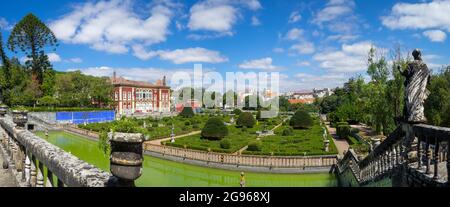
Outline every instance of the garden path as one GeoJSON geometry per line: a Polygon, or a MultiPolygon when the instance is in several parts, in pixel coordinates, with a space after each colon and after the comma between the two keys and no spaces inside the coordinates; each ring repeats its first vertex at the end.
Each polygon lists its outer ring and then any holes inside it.
{"type": "MultiPolygon", "coordinates": [[[[148,142],[150,144],[157,145],[161,145],[161,142],[163,142],[171,140],[171,137],[167,137],[169,138],[155,139],[157,140],[145,141],[148,142]]],[[[195,131],[185,134],[179,135],[174,137],[174,139],[180,138],[193,135],[199,134],[202,132],[200,131],[195,131]]]]}
{"type": "Polygon", "coordinates": [[[339,139],[336,133],[336,129],[331,127],[329,124],[329,122],[325,122],[327,123],[325,124],[328,130],[331,135],[334,142],[338,151],[339,155],[344,155],[344,152],[348,151],[349,147],[349,146],[348,142],[344,139],[339,139]]]}

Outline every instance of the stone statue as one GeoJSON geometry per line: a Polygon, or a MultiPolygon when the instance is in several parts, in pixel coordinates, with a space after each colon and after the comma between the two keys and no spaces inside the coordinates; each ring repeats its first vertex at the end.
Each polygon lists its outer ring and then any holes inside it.
{"type": "Polygon", "coordinates": [[[422,60],[421,56],[421,52],[419,49],[415,49],[412,53],[414,61],[408,64],[408,68],[402,72],[399,68],[401,74],[406,78],[405,83],[405,104],[404,117],[406,121],[416,123],[423,123],[427,121],[424,115],[424,103],[428,96],[430,92],[426,88],[430,80],[430,71],[427,66],[422,60]]]}

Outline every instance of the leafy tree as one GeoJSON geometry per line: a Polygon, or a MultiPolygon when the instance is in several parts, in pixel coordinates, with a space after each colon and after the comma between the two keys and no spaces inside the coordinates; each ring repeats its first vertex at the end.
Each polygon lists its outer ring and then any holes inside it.
{"type": "Polygon", "coordinates": [[[236,119],[236,124],[238,127],[242,127],[251,128],[256,124],[256,121],[252,114],[249,112],[242,112],[239,116],[237,120],[236,119]]]}
{"type": "Polygon", "coordinates": [[[450,113],[449,115],[450,109],[450,66],[446,67],[448,68],[442,70],[439,74],[434,75],[431,80],[431,82],[428,86],[428,90],[431,91],[430,95],[425,102],[425,114],[430,124],[441,126],[445,126],[450,127],[450,113]]]}
{"type": "Polygon", "coordinates": [[[304,129],[312,127],[313,123],[313,121],[309,113],[304,110],[299,110],[292,116],[289,123],[293,128],[302,128],[304,129]]]}
{"type": "Polygon", "coordinates": [[[287,98],[283,96],[279,96],[279,107],[280,111],[290,111],[291,109],[291,105],[287,98]]]}
{"type": "Polygon", "coordinates": [[[223,105],[224,109],[225,107],[225,106],[230,104],[233,103],[234,108],[235,107],[237,106],[237,102],[238,98],[237,93],[234,93],[236,92],[230,90],[230,91],[227,92],[223,94],[223,99],[222,97],[223,105]],[[227,96],[233,97],[233,100],[231,101],[227,101],[227,96]],[[231,102],[231,103],[227,103],[230,102],[231,102]]]}
{"type": "Polygon", "coordinates": [[[228,135],[228,129],[221,119],[216,117],[215,117],[208,119],[208,120],[205,124],[205,125],[201,132],[201,136],[204,138],[216,140],[222,139],[224,137],[228,135]]]}
{"type": "Polygon", "coordinates": [[[30,13],[17,23],[12,30],[8,40],[8,47],[11,51],[16,52],[20,50],[26,54],[29,59],[26,63],[27,68],[31,68],[31,71],[38,81],[39,84],[42,84],[43,80],[43,72],[49,68],[47,64],[48,59],[43,51],[46,46],[57,46],[57,40],[55,36],[51,30],[42,22],[35,16],[30,13]]]}

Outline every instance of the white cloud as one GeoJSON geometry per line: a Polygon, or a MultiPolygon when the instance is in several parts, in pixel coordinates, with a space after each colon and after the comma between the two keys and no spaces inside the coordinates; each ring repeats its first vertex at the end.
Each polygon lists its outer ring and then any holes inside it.
{"type": "Polygon", "coordinates": [[[82,59],[80,58],[72,58],[68,59],[68,62],[75,63],[81,63],[82,61],[82,59]]]}
{"type": "Polygon", "coordinates": [[[169,60],[175,63],[176,64],[180,64],[192,62],[220,63],[228,61],[228,59],[220,54],[218,51],[214,51],[202,48],[196,47],[197,48],[179,49],[171,51],[158,51],[158,54],[161,59],[165,60],[169,60]]]}
{"type": "Polygon", "coordinates": [[[450,0],[435,0],[430,2],[416,3],[398,3],[393,6],[390,14],[381,18],[383,25],[391,29],[439,29],[446,30],[450,33],[450,0]]]}
{"type": "Polygon", "coordinates": [[[341,17],[345,15],[350,14],[353,12],[354,3],[352,0],[348,1],[344,1],[340,0],[339,1],[335,0],[330,0],[326,6],[326,7],[319,11],[315,16],[312,22],[320,25],[320,24],[332,21],[341,17]]]}
{"type": "Polygon", "coordinates": [[[348,80],[350,76],[340,73],[341,74],[333,73],[325,74],[321,75],[317,75],[304,73],[297,73],[293,79],[291,75],[280,74],[280,91],[308,91],[314,88],[334,88],[340,86],[348,80]]]}
{"type": "Polygon", "coordinates": [[[315,47],[313,43],[312,42],[302,41],[301,43],[295,44],[291,46],[290,50],[300,54],[311,54],[315,52],[315,47]]]}
{"type": "Polygon", "coordinates": [[[219,63],[228,61],[227,57],[221,55],[220,52],[198,47],[193,48],[179,49],[174,50],[170,51],[171,50],[166,50],[146,51],[143,47],[139,45],[135,45],[133,48],[134,55],[139,58],[143,60],[147,60],[157,56],[161,59],[170,61],[176,64],[180,64],[194,62],[215,63],[219,63]]]}
{"type": "Polygon", "coordinates": [[[290,14],[288,22],[290,23],[294,23],[300,21],[302,17],[298,11],[295,11],[290,14]]]}
{"type": "Polygon", "coordinates": [[[269,70],[276,70],[281,69],[280,67],[276,66],[274,66],[272,62],[273,62],[272,58],[268,57],[264,58],[258,59],[253,60],[245,61],[239,65],[239,68],[246,69],[252,69],[269,70]]]}
{"type": "Polygon", "coordinates": [[[241,14],[239,8],[243,6],[249,9],[254,11],[262,8],[261,4],[256,0],[248,0],[250,1],[242,0],[203,0],[205,1],[200,1],[195,4],[190,8],[189,21],[187,27],[192,31],[206,31],[229,35],[233,35],[233,27],[238,20],[241,14]]]}
{"type": "Polygon", "coordinates": [[[60,62],[61,60],[60,56],[58,54],[54,53],[48,53],[47,56],[48,56],[48,60],[51,62],[60,62]]]}
{"type": "Polygon", "coordinates": [[[315,54],[313,57],[314,60],[320,62],[319,67],[335,72],[354,72],[363,71],[367,69],[367,60],[369,51],[372,46],[376,48],[371,42],[364,41],[366,42],[360,42],[353,44],[342,44],[341,50],[328,52],[323,52],[315,54]]]}
{"type": "Polygon", "coordinates": [[[190,10],[190,17],[188,25],[189,29],[194,30],[204,30],[218,32],[222,32],[231,34],[232,25],[233,26],[237,20],[237,10],[233,7],[229,5],[211,5],[206,1],[201,3],[195,4],[190,10]]]}
{"type": "Polygon", "coordinates": [[[76,5],[71,12],[56,20],[50,22],[50,27],[58,38],[66,43],[79,44],[86,44],[96,50],[105,51],[111,53],[125,53],[129,51],[129,47],[135,44],[140,44],[149,45],[164,42],[169,32],[169,26],[172,14],[171,9],[163,4],[155,5],[142,17],[132,11],[133,6],[132,1],[125,1],[114,0],[110,1],[100,1],[95,3],[91,2],[76,5]]]}
{"type": "Polygon", "coordinates": [[[304,67],[305,66],[309,66],[312,64],[310,62],[306,61],[299,61],[299,63],[298,61],[296,65],[299,66],[304,67]]]}
{"type": "Polygon", "coordinates": [[[252,20],[251,24],[254,26],[258,26],[262,24],[261,23],[259,19],[255,16],[252,16],[252,20]]]}
{"type": "Polygon", "coordinates": [[[435,42],[444,42],[447,36],[446,33],[440,30],[428,30],[423,32],[423,35],[429,38],[430,41],[435,42]]]}
{"type": "Polygon", "coordinates": [[[332,35],[326,38],[328,39],[325,40],[330,41],[337,41],[341,43],[346,43],[352,41],[353,41],[359,38],[359,36],[357,35],[351,35],[339,34],[337,35],[332,35]]]}
{"type": "Polygon", "coordinates": [[[286,34],[284,38],[285,39],[294,41],[292,40],[300,40],[302,39],[304,34],[304,30],[298,28],[294,28],[290,30],[286,33],[286,34]]]}

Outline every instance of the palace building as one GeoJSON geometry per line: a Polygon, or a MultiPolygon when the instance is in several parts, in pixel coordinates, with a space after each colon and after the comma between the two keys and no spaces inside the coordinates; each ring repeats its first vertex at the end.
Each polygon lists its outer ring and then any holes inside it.
{"type": "Polygon", "coordinates": [[[171,105],[170,100],[170,87],[166,85],[166,77],[164,76],[162,80],[158,80],[155,84],[150,83],[141,81],[136,81],[128,80],[122,77],[116,77],[115,71],[112,78],[111,76],[111,82],[114,87],[113,94],[113,99],[115,102],[115,109],[117,114],[122,115],[128,115],[136,113],[165,112],[170,112],[171,105]]]}

